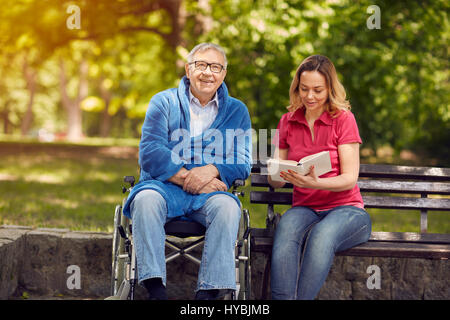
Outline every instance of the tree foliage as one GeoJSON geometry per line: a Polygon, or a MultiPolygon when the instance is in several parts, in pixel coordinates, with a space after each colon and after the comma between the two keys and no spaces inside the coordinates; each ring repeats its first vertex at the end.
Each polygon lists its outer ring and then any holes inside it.
{"type": "Polygon", "coordinates": [[[405,148],[428,151],[444,159],[449,153],[450,130],[449,125],[448,41],[449,35],[448,14],[449,4],[444,1],[409,2],[405,1],[376,1],[381,13],[381,29],[368,29],[366,23],[369,16],[367,9],[374,1],[289,1],[267,0],[242,3],[230,0],[214,2],[215,29],[203,38],[219,42],[227,47],[231,62],[228,80],[234,94],[244,100],[250,108],[255,128],[274,128],[289,102],[288,93],[293,74],[302,60],[313,53],[327,55],[334,63],[345,88],[358,122],[365,146],[374,150],[384,145],[389,145],[399,151],[405,148]]]}
{"type": "Polygon", "coordinates": [[[289,102],[288,93],[293,74],[302,60],[311,54],[324,54],[332,60],[345,87],[366,148],[375,150],[388,144],[398,152],[404,149],[427,152],[441,159],[441,163],[448,164],[450,132],[448,46],[450,30],[448,21],[449,3],[443,0],[424,1],[320,0],[124,0],[120,1],[54,0],[3,0],[2,5],[9,9],[0,11],[0,115],[4,133],[30,132],[43,127],[53,132],[66,131],[70,122],[64,103],[64,91],[61,86],[61,61],[64,61],[68,95],[82,114],[81,124],[83,133],[90,136],[137,136],[150,98],[157,92],[176,85],[183,72],[183,60],[190,49],[200,41],[210,41],[220,43],[227,51],[229,66],[226,81],[232,95],[244,101],[249,108],[254,129],[274,129],[289,102]],[[81,14],[81,29],[69,29],[66,25],[69,14],[65,11],[70,4],[79,6],[81,14]],[[380,8],[381,29],[369,29],[366,22],[371,15],[366,9],[373,4],[380,8]],[[77,90],[82,75],[79,67],[83,60],[88,66],[86,95],[77,100],[77,90]]]}

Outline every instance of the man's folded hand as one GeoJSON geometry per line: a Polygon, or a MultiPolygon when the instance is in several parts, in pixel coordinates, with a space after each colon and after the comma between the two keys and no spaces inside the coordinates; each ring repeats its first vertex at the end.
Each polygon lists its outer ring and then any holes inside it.
{"type": "Polygon", "coordinates": [[[217,169],[214,165],[207,165],[205,166],[192,168],[192,169],[184,173],[183,177],[184,179],[183,190],[190,193],[195,194],[201,193],[200,191],[210,182],[215,178],[219,177],[219,173],[217,169]]]}
{"type": "Polygon", "coordinates": [[[227,191],[227,187],[225,183],[224,183],[220,180],[216,178],[213,178],[210,182],[205,185],[198,193],[208,193],[216,191],[227,191]]]}

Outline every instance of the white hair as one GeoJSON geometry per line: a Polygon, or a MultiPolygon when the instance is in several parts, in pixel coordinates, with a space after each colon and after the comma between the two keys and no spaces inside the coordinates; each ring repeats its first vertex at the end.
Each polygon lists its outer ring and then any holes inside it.
{"type": "Polygon", "coordinates": [[[224,59],[224,69],[227,69],[227,60],[226,55],[224,50],[221,46],[211,43],[201,43],[197,45],[190,51],[190,52],[187,57],[187,62],[190,63],[194,62],[194,57],[197,52],[202,52],[211,49],[215,50],[222,54],[224,59]]]}

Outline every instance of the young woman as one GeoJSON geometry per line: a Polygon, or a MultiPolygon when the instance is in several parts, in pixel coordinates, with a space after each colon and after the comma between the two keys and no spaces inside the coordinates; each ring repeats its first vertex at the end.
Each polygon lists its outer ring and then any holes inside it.
{"type": "MultiPolygon", "coordinates": [[[[371,223],[369,215],[364,209],[364,205],[357,183],[359,168],[359,144],[362,143],[354,116],[351,112],[344,88],[338,80],[334,65],[326,56],[314,55],[305,59],[298,68],[291,85],[289,112],[283,115],[278,125],[278,136],[275,140],[276,148],[274,157],[280,159],[299,160],[308,155],[323,151],[329,151],[331,159],[332,171],[318,177],[312,168],[307,176],[302,176],[292,171],[281,173],[281,178],[294,185],[292,208],[283,214],[275,232],[272,254],[271,287],[273,299],[315,299],[328,275],[336,252],[345,250],[368,240],[371,232],[371,223]]],[[[275,188],[281,188],[286,182],[272,181],[269,176],[269,183],[275,188]]]]}

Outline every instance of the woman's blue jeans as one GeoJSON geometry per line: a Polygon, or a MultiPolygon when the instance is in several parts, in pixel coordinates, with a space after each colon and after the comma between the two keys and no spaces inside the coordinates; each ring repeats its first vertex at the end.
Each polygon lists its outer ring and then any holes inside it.
{"type": "MultiPolygon", "coordinates": [[[[202,224],[207,228],[198,278],[197,290],[220,289],[236,289],[235,264],[235,243],[237,236],[241,211],[236,201],[230,196],[223,194],[218,194],[210,197],[201,209],[189,213],[187,217],[202,224]]],[[[131,208],[133,235],[136,251],[139,283],[150,278],[161,278],[166,286],[165,235],[164,224],[169,221],[167,217],[167,207],[164,198],[157,192],[153,190],[144,190],[138,193],[131,204],[131,208]]]]}
{"type": "Polygon", "coordinates": [[[317,212],[308,207],[293,207],[283,214],[275,231],[271,265],[271,283],[272,299],[293,300],[312,300],[317,296],[328,275],[336,252],[342,251],[367,241],[371,233],[371,222],[369,214],[365,210],[352,206],[340,206],[327,211],[317,212]]]}

